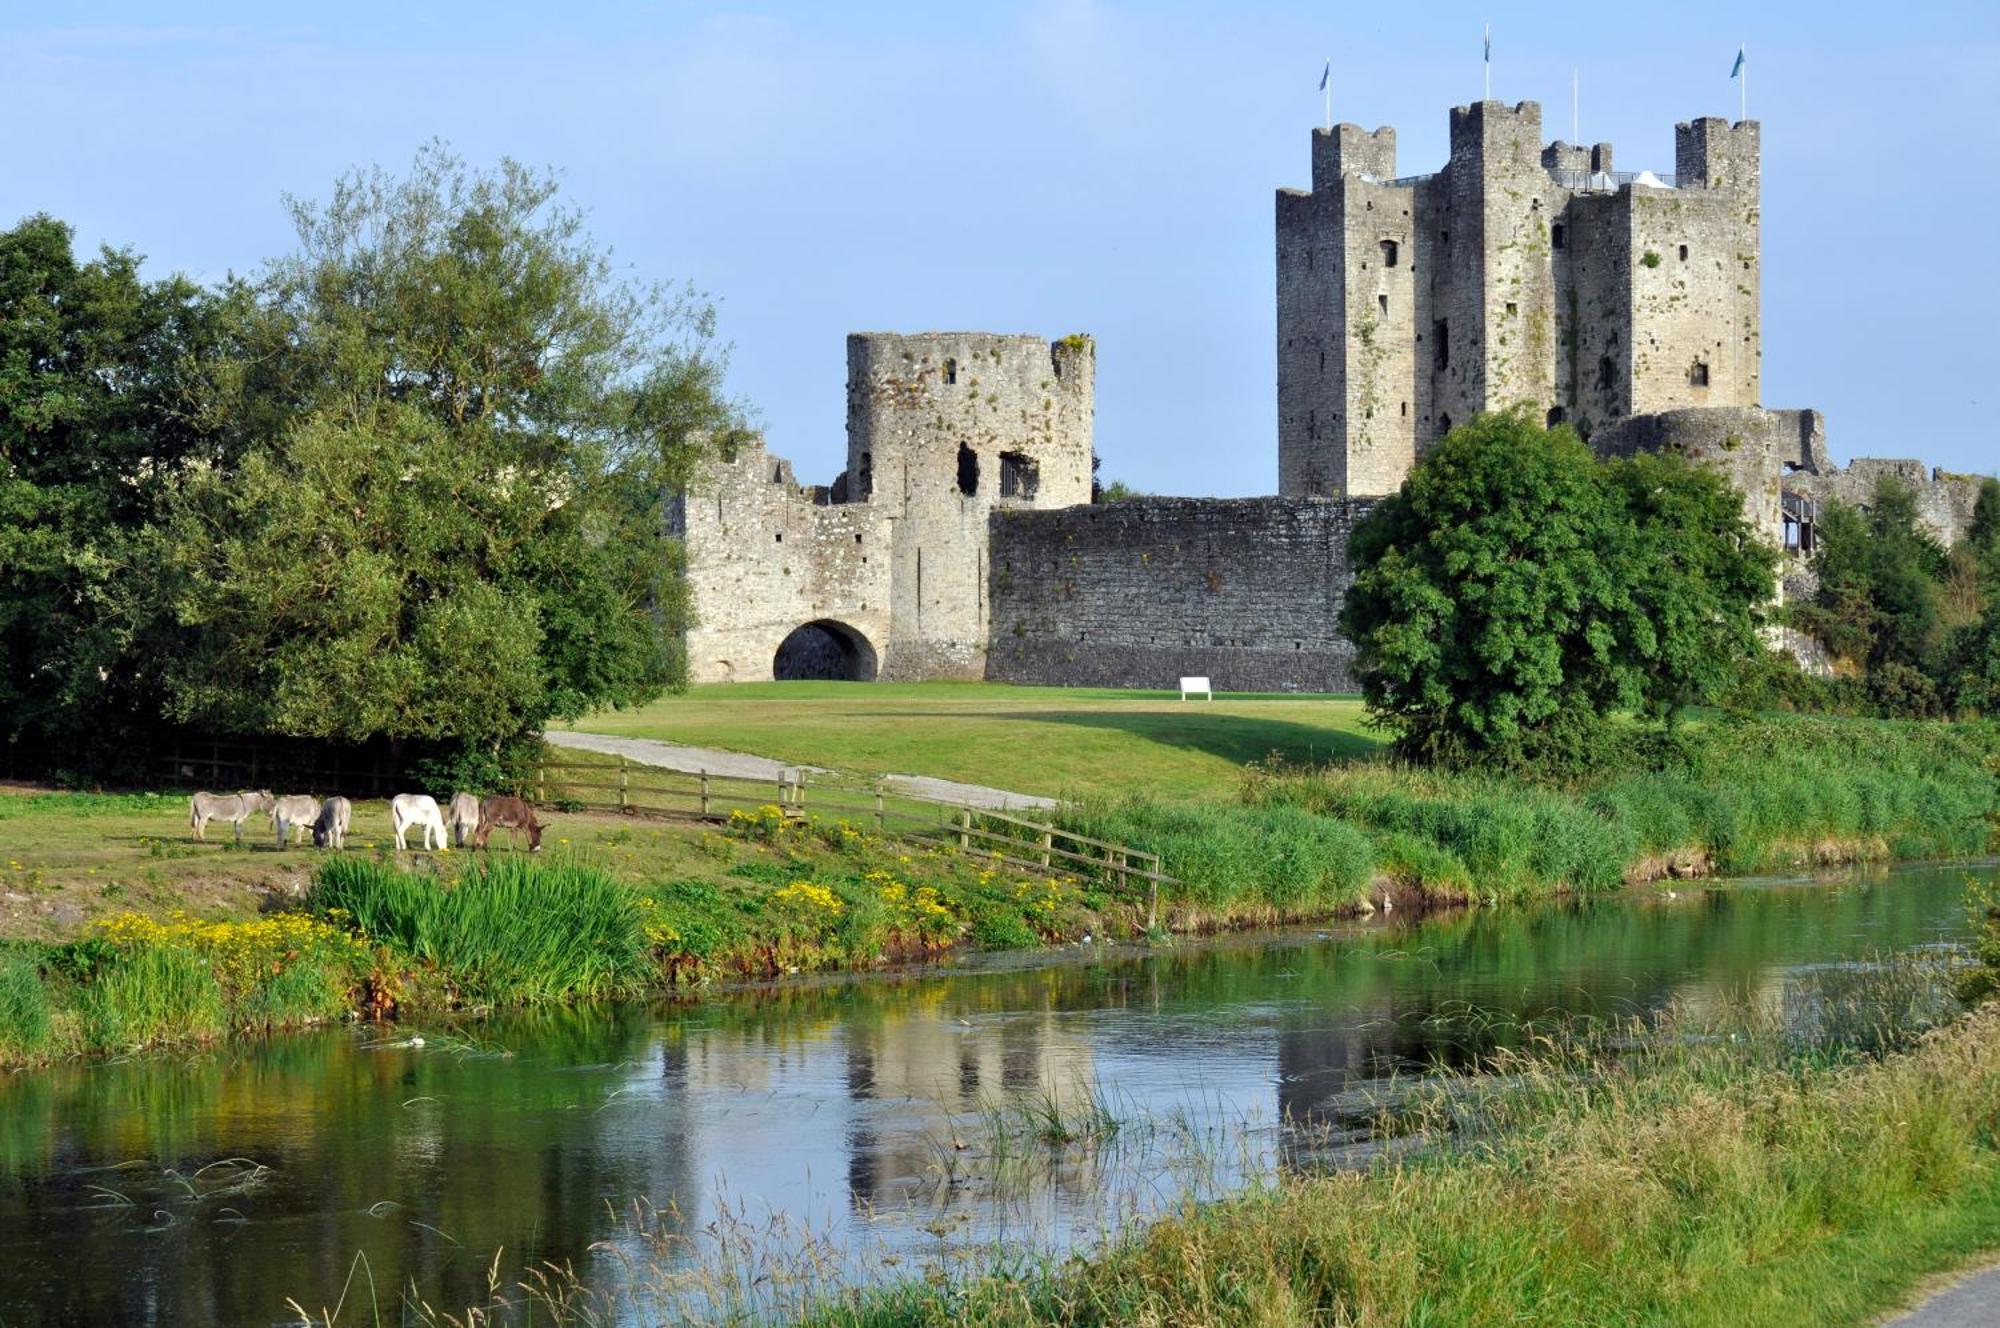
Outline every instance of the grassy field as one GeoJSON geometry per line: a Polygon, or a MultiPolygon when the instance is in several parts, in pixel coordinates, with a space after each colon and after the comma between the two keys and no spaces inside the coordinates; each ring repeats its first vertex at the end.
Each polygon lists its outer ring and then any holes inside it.
{"type": "MultiPolygon", "coordinates": [[[[261,814],[246,822],[242,845],[235,845],[227,825],[210,824],[207,843],[194,842],[187,824],[186,794],[90,795],[0,788],[0,938],[68,939],[81,934],[92,920],[128,911],[161,918],[176,908],[211,921],[247,917],[302,893],[325,854],[309,847],[278,849],[269,823],[261,814]]],[[[545,813],[548,851],[570,851],[634,883],[662,878],[721,879],[734,862],[704,849],[715,836],[691,825],[643,821],[616,815],[545,813]]],[[[357,802],[348,855],[387,857],[393,848],[389,812],[384,801],[357,802]]],[[[507,853],[504,831],[494,838],[495,849],[507,853]]]]}
{"type": "Polygon", "coordinates": [[[583,731],[649,738],[753,754],[861,774],[921,774],[1052,796],[1143,794],[1166,798],[1235,796],[1244,766],[1276,754],[1291,762],[1319,763],[1369,754],[1379,747],[1356,697],[1222,695],[1214,701],[1180,701],[1175,693],[957,683],[797,683],[706,685],[637,710],[592,714],[572,727],[583,731]]]}

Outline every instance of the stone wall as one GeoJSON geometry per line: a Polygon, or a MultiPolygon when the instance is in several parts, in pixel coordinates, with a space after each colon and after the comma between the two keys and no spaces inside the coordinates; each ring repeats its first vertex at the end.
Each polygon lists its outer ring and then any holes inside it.
{"type": "Polygon", "coordinates": [[[1864,508],[1872,504],[1878,484],[1885,478],[1901,482],[1915,494],[1919,523],[1948,548],[1963,538],[1969,529],[1984,476],[1949,473],[1913,459],[1854,458],[1845,469],[1828,469],[1820,473],[1789,476],[1784,487],[1823,503],[1834,502],[1864,508]]]}
{"type": "Polygon", "coordinates": [[[1826,453],[1824,420],[1818,411],[1735,408],[1692,408],[1630,417],[1595,433],[1591,446],[1606,456],[1626,456],[1641,452],[1681,454],[1722,472],[1743,496],[1746,516],[1764,539],[1775,547],[1783,546],[1781,491],[1794,487],[1799,476],[1832,469],[1826,453]]]}
{"type": "Polygon", "coordinates": [[[1347,544],[1354,522],[1371,503],[1307,498],[1209,499],[1147,498],[1059,511],[995,513],[991,528],[993,634],[986,659],[988,679],[1049,685],[1173,688],[1181,675],[1208,675],[1218,689],[1262,691],[1353,691],[1353,648],[1336,630],[1348,577],[1347,544]]]}

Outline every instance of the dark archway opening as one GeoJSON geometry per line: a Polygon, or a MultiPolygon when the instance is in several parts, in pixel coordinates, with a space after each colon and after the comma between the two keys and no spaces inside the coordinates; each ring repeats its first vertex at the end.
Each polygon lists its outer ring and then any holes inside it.
{"type": "Polygon", "coordinates": [[[863,635],[846,625],[832,620],[820,620],[797,627],[780,644],[773,658],[773,677],[779,681],[806,680],[874,681],[877,675],[876,652],[863,635]]]}

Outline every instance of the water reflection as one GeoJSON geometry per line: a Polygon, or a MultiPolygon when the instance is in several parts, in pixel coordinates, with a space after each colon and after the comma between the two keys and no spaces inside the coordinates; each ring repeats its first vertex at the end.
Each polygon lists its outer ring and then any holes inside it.
{"type": "Polygon", "coordinates": [[[413,1285],[430,1304],[454,1309],[483,1301],[491,1253],[603,1269],[617,1258],[622,1206],[643,1197],[694,1231],[728,1213],[784,1215],[849,1244],[859,1271],[884,1251],[921,1255],[1034,1233],[1040,1241],[1084,1240],[1157,1201],[1193,1156],[1213,1186],[1274,1162],[1281,1120],[1360,1121],[1387,1078],[1468,1061],[1547,1016],[1645,1012],[1672,1000],[1784,1011],[1804,973],[1830,963],[1955,940],[1964,930],[1961,870],[1907,873],[1856,884],[1695,892],[1685,897],[1454,916],[1391,929],[1307,934],[1033,968],[787,990],[676,1008],[555,1012],[478,1026],[466,1042],[434,1034],[423,1048],[387,1043],[380,1030],[345,1030],[172,1061],[79,1066],[0,1079],[0,1320],[9,1323],[277,1323],[288,1298],[331,1306],[361,1253],[379,1289],[413,1285]],[[959,1159],[983,1151],[981,1114],[1009,1103],[1075,1119],[1106,1103],[1124,1119],[1170,1122],[1101,1148],[1073,1147],[1013,1184],[966,1181],[959,1159]],[[1250,1155],[1202,1153],[1220,1123],[1261,1122],[1250,1155]]]}

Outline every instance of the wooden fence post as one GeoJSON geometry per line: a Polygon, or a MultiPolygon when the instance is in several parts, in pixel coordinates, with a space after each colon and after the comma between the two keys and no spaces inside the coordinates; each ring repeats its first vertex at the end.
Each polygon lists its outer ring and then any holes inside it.
{"type": "Polygon", "coordinates": [[[547,792],[546,781],[547,767],[545,761],[538,761],[536,765],[536,803],[547,803],[547,792]]]}
{"type": "Polygon", "coordinates": [[[1050,869],[1052,863],[1053,831],[1052,827],[1045,826],[1042,831],[1041,840],[1041,865],[1044,870],[1050,869]]]}
{"type": "Polygon", "coordinates": [[[1127,850],[1122,846],[1112,850],[1110,855],[1118,890],[1122,894],[1128,886],[1127,867],[1127,850]]]}
{"type": "Polygon", "coordinates": [[[629,774],[626,758],[622,753],[619,757],[619,807],[622,812],[630,812],[629,797],[629,774]]]}
{"type": "Polygon", "coordinates": [[[700,812],[703,817],[707,817],[711,810],[711,792],[708,772],[704,768],[700,773],[700,812]]]}
{"type": "Polygon", "coordinates": [[[879,780],[874,789],[874,817],[878,833],[884,828],[884,794],[882,785],[879,780]]]}
{"type": "Polygon", "coordinates": [[[959,814],[959,847],[963,850],[970,848],[971,809],[961,807],[959,814]]]}

